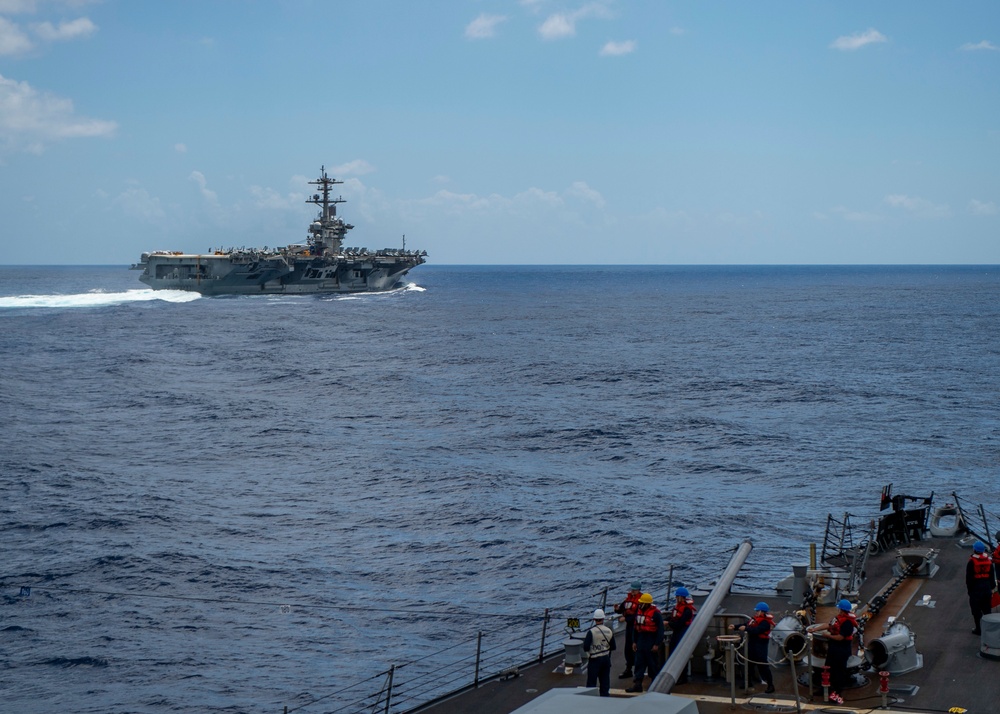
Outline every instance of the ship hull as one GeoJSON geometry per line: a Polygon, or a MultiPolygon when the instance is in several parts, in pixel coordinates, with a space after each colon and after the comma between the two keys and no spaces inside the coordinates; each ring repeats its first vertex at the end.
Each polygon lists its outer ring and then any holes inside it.
{"type": "Polygon", "coordinates": [[[410,269],[424,262],[422,256],[416,253],[388,254],[380,253],[355,257],[335,256],[315,257],[278,254],[188,254],[154,253],[143,255],[143,261],[133,267],[144,271],[138,279],[154,290],[181,290],[197,292],[204,295],[319,294],[358,293],[388,291],[402,286],[404,278],[410,269]]]}

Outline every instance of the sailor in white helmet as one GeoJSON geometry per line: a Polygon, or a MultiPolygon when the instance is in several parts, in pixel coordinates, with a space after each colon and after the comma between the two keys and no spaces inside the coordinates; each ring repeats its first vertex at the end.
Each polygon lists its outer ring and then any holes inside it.
{"type": "Polygon", "coordinates": [[[582,648],[590,654],[589,663],[587,667],[587,687],[593,687],[600,681],[599,694],[603,697],[610,697],[611,653],[616,647],[613,631],[604,624],[605,614],[603,609],[598,608],[593,613],[594,626],[587,632],[582,648]]]}

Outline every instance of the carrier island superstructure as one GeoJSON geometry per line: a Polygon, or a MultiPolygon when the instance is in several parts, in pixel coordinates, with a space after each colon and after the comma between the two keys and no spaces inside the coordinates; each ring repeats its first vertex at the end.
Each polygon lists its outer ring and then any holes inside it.
{"type": "Polygon", "coordinates": [[[425,262],[426,251],[405,250],[405,236],[402,248],[370,251],[366,248],[344,248],[343,244],[347,232],[354,227],[337,215],[336,204],[346,202],[342,197],[331,198],[332,187],[342,182],[328,176],[324,166],[320,178],[309,183],[318,187],[318,191],[305,201],[320,207],[319,215],[310,225],[306,243],[276,248],[237,248],[217,249],[205,254],[162,251],[142,253],[140,261],[131,268],[144,271],[138,278],[153,289],[194,291],[206,295],[245,294],[303,294],[348,293],[386,291],[401,287],[409,270],[425,262]]]}

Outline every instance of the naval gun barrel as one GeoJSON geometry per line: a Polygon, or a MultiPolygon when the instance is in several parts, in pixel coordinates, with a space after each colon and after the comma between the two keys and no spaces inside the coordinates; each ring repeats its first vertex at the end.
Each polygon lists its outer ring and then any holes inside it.
{"type": "Polygon", "coordinates": [[[726,569],[696,615],[676,650],[671,653],[664,667],[650,685],[648,691],[668,694],[680,677],[695,649],[712,620],[722,600],[728,593],[738,573],[748,557],[753,547],[751,540],[745,540],[735,551],[726,569]]]}

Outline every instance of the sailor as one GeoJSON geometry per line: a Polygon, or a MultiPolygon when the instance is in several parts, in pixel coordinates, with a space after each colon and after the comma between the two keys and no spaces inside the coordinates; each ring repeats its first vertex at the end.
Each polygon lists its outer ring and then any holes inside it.
{"type": "Polygon", "coordinates": [[[830,671],[830,687],[829,700],[838,704],[843,704],[842,692],[849,682],[847,665],[852,653],[854,636],[858,628],[858,623],[852,611],[851,603],[844,598],[837,603],[838,613],[829,623],[809,626],[808,631],[815,633],[825,633],[828,643],[826,663],[830,671]]]}
{"type": "Polygon", "coordinates": [[[671,631],[669,643],[671,655],[680,642],[694,618],[696,610],[687,587],[679,587],[676,591],[676,601],[667,623],[671,631]]]}
{"type": "Polygon", "coordinates": [[[619,620],[625,622],[625,640],[624,651],[626,666],[625,670],[619,675],[619,679],[632,678],[635,658],[634,643],[634,621],[640,598],[642,585],[640,581],[633,581],[624,601],[614,606],[614,611],[620,615],[619,620]]]}
{"type": "Polygon", "coordinates": [[[992,558],[994,571],[994,581],[995,587],[994,592],[991,596],[991,610],[1000,603],[1000,594],[997,593],[1000,591],[1000,531],[995,532],[995,538],[997,545],[992,554],[992,558]]]}
{"type": "Polygon", "coordinates": [[[768,647],[771,631],[775,624],[767,603],[762,601],[755,606],[754,616],[744,625],[736,626],[730,624],[729,629],[745,632],[748,639],[747,647],[748,655],[748,673],[753,681],[754,671],[767,686],[765,693],[771,693],[775,691],[772,674],[768,662],[768,647]]]}
{"type": "Polygon", "coordinates": [[[633,645],[635,656],[633,686],[626,689],[625,692],[641,692],[644,676],[648,668],[651,679],[655,677],[659,670],[659,650],[662,646],[664,635],[664,626],[662,614],[653,603],[653,599],[651,593],[644,593],[640,596],[634,624],[635,630],[635,641],[633,645]]]}
{"type": "Polygon", "coordinates": [[[974,620],[975,626],[972,632],[976,635],[981,635],[980,623],[983,615],[990,613],[992,593],[996,586],[995,571],[992,557],[986,554],[986,545],[980,541],[975,541],[973,548],[973,553],[967,563],[966,572],[966,583],[970,606],[974,620]]]}
{"type": "Polygon", "coordinates": [[[603,697],[610,697],[611,651],[616,650],[616,645],[613,632],[608,626],[604,625],[605,614],[603,609],[597,608],[593,615],[594,625],[586,634],[582,648],[590,654],[587,670],[587,688],[594,687],[599,681],[600,685],[599,694],[603,697]]]}

